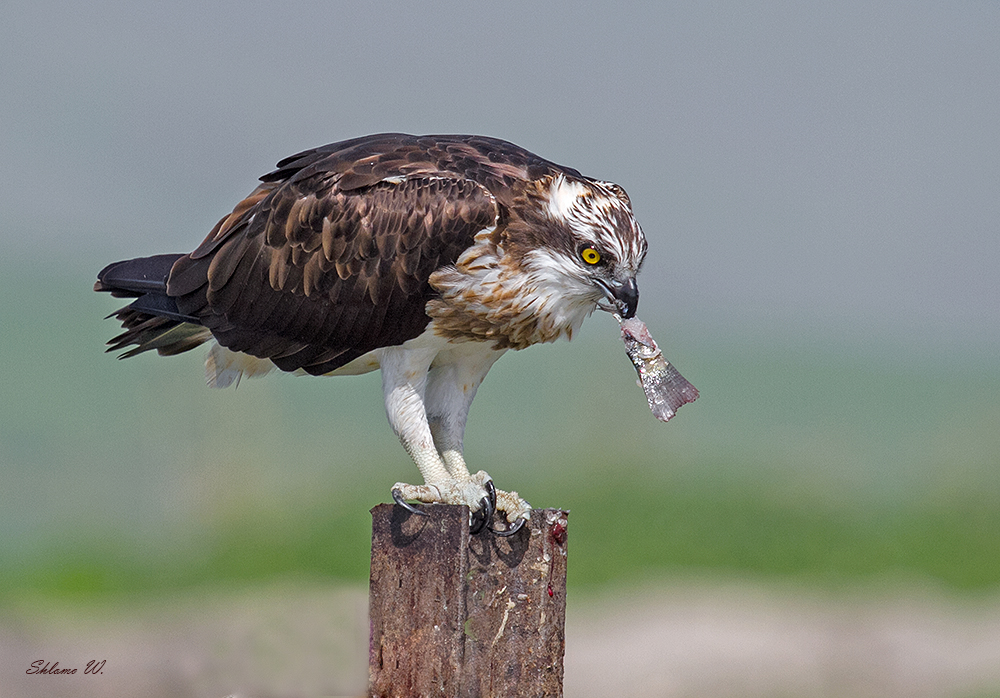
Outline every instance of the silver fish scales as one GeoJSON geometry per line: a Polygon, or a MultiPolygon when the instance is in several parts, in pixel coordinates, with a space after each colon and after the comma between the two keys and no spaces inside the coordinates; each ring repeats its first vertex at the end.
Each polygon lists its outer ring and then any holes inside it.
{"type": "Polygon", "coordinates": [[[672,418],[681,406],[694,401],[699,395],[697,389],[680,374],[674,366],[664,359],[660,350],[643,321],[636,317],[625,319],[615,315],[621,327],[621,335],[626,351],[638,374],[640,384],[646,395],[651,411],[656,418],[665,422],[672,418]]]}

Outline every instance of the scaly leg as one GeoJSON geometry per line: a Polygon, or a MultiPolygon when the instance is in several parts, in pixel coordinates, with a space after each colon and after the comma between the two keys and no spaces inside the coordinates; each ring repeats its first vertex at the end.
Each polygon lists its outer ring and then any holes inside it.
{"type": "Polygon", "coordinates": [[[492,500],[488,488],[465,472],[452,475],[435,444],[424,405],[424,399],[429,365],[437,354],[437,349],[405,349],[401,347],[392,347],[379,350],[378,358],[381,368],[387,415],[391,426],[424,478],[425,485],[398,483],[393,487],[394,498],[415,500],[427,503],[466,504],[474,513],[492,500]]]}
{"type": "Polygon", "coordinates": [[[477,391],[490,367],[505,351],[485,350],[479,345],[467,344],[439,354],[428,373],[425,404],[433,440],[442,460],[452,477],[460,481],[472,481],[489,492],[497,510],[504,512],[510,524],[530,518],[530,506],[514,492],[495,490],[490,484],[491,478],[484,470],[471,475],[463,455],[463,438],[469,409],[477,391]]]}

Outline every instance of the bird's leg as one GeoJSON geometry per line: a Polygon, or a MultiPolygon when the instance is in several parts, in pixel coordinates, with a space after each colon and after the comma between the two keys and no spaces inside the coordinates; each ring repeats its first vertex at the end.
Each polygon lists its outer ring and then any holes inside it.
{"type": "Polygon", "coordinates": [[[491,526],[492,510],[504,511],[507,520],[513,525],[509,530],[514,533],[530,516],[530,506],[514,492],[496,490],[488,473],[482,470],[471,475],[463,455],[463,437],[469,409],[478,388],[490,367],[504,352],[496,350],[485,355],[481,350],[475,354],[439,357],[428,374],[425,403],[432,437],[443,462],[454,480],[469,482],[480,488],[485,495],[481,509],[483,518],[473,515],[473,527],[476,531],[483,526],[491,526]]]}
{"type": "Polygon", "coordinates": [[[490,523],[496,510],[496,491],[488,474],[481,470],[475,477],[470,474],[462,453],[462,437],[461,432],[445,426],[445,420],[438,415],[428,417],[431,431],[436,447],[450,475],[457,481],[473,482],[481,486],[486,494],[480,501],[481,508],[471,514],[470,529],[473,534],[477,533],[490,523]]]}
{"type": "Polygon", "coordinates": [[[441,416],[430,415],[428,419],[431,432],[437,450],[449,473],[457,479],[467,479],[471,477],[463,455],[462,434],[445,425],[441,416]]]}
{"type": "Polygon", "coordinates": [[[404,349],[393,347],[379,350],[379,355],[387,415],[391,426],[424,478],[425,485],[398,483],[392,487],[393,496],[396,501],[414,500],[426,503],[466,504],[474,513],[484,507],[484,502],[492,504],[487,490],[464,470],[464,476],[460,471],[457,477],[452,474],[435,444],[424,405],[425,390],[427,386],[427,372],[437,350],[404,349]]]}

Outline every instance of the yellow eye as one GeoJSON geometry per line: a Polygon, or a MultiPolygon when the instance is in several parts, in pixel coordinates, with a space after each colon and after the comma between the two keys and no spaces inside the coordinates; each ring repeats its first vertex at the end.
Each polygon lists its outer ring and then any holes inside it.
{"type": "Polygon", "coordinates": [[[581,257],[585,263],[592,265],[599,263],[601,259],[600,253],[592,247],[587,247],[581,251],[581,257]]]}

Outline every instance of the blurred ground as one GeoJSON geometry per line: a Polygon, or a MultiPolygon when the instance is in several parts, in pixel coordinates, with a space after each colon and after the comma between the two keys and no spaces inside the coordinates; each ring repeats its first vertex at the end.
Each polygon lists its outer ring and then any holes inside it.
{"type": "Polygon", "coordinates": [[[715,584],[669,587],[578,608],[569,621],[565,689],[568,698],[635,695],[652,697],[791,696],[818,698],[983,696],[1000,694],[1000,600],[963,601],[923,591],[824,596],[798,589],[715,584]]]}
{"type": "Polygon", "coordinates": [[[357,587],[333,590],[289,585],[229,594],[174,599],[133,608],[49,606],[43,611],[28,607],[5,617],[0,632],[0,655],[6,658],[0,671],[0,684],[5,698],[142,696],[146,698],[220,698],[232,694],[249,697],[362,695],[367,681],[367,592],[357,587]],[[26,670],[38,659],[80,669],[75,676],[27,675],[26,670]],[[82,676],[82,670],[91,659],[107,660],[101,676],[82,676]]]}
{"type": "MultiPolygon", "coordinates": [[[[848,593],[828,596],[791,587],[688,582],[571,602],[568,619],[565,691],[567,698],[582,698],[631,695],[696,698],[701,696],[916,697],[1000,695],[1000,598],[956,598],[925,589],[848,593]]],[[[247,698],[363,695],[366,678],[367,649],[366,592],[363,588],[324,589],[313,586],[287,585],[234,594],[182,599],[134,608],[23,608],[7,612],[0,627],[0,683],[7,698],[121,696],[221,698],[233,694],[247,698]],[[108,660],[100,676],[37,676],[24,673],[36,659],[82,668],[92,658],[108,660]]]]}

